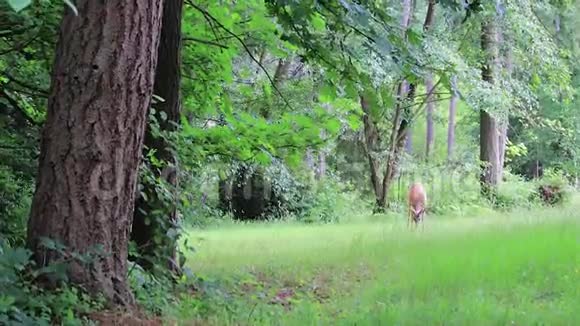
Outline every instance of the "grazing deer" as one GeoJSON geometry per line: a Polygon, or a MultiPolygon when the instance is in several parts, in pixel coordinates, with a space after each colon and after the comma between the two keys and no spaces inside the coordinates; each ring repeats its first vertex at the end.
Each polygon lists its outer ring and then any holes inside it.
{"type": "MultiPolygon", "coordinates": [[[[409,188],[408,199],[408,207],[409,211],[408,222],[408,226],[409,228],[412,222],[416,227],[424,218],[425,211],[427,198],[425,190],[421,183],[415,183],[409,188]]],[[[422,227],[424,225],[422,222],[422,227]]]]}

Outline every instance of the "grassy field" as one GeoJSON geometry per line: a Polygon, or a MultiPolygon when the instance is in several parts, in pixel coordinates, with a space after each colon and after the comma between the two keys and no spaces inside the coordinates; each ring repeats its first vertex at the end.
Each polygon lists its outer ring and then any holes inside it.
{"type": "Polygon", "coordinates": [[[569,207],[465,218],[431,217],[423,232],[407,230],[403,217],[356,221],[343,224],[323,225],[304,225],[284,223],[241,225],[191,232],[188,239],[198,250],[190,259],[190,268],[205,278],[202,300],[192,299],[184,304],[179,314],[183,320],[196,320],[215,325],[508,325],[580,325],[580,203],[569,207]]]}

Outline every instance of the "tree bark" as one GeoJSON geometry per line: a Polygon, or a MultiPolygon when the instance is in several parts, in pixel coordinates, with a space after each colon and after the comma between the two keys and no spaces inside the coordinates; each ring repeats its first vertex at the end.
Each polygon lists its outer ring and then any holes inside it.
{"type": "Polygon", "coordinates": [[[161,24],[162,1],[98,1],[80,0],[76,2],[78,17],[69,8],[62,19],[52,77],[47,117],[42,136],[39,172],[28,225],[28,245],[37,264],[43,266],[63,260],[59,252],[42,247],[40,240],[44,237],[61,242],[72,252],[88,253],[100,246],[105,254],[95,259],[90,266],[75,260],[70,261],[67,272],[70,281],[87,289],[91,293],[100,293],[112,304],[131,305],[134,301],[127,280],[127,255],[138,171],[146,122],[146,113],[150,104],[161,24]]]}
{"type": "MultiPolygon", "coordinates": [[[[135,241],[139,255],[137,262],[147,270],[153,270],[154,265],[167,266],[173,273],[178,273],[177,252],[176,237],[167,236],[168,230],[177,227],[177,211],[175,194],[170,198],[164,198],[157,191],[157,185],[153,183],[142,182],[142,191],[147,197],[139,196],[136,202],[131,239],[135,241]]],[[[161,34],[154,84],[154,94],[165,100],[154,105],[156,112],[155,116],[161,131],[168,132],[174,131],[180,117],[181,45],[182,41],[181,24],[183,0],[164,0],[161,34]],[[163,112],[166,119],[161,116],[163,112]]],[[[162,180],[174,190],[177,186],[177,164],[172,146],[163,138],[154,136],[150,127],[146,129],[144,156],[151,150],[155,150],[155,157],[166,164],[162,169],[151,167],[155,177],[162,180]]]]}
{"type": "MultiPolygon", "coordinates": [[[[498,128],[498,147],[499,153],[498,178],[498,182],[501,182],[503,180],[503,176],[505,161],[505,153],[507,146],[508,137],[509,119],[509,109],[511,108],[506,108],[507,114],[505,120],[500,122],[498,128]]],[[[502,57],[503,61],[503,67],[507,75],[511,76],[513,69],[512,53],[509,45],[502,57]]],[[[505,42],[502,31],[497,31],[497,47],[500,47],[501,44],[505,42]]]]}
{"type": "MultiPolygon", "coordinates": [[[[401,27],[405,33],[410,26],[413,14],[413,10],[415,7],[415,1],[411,0],[402,0],[402,8],[401,27]]],[[[404,141],[405,151],[410,154],[411,154],[413,150],[412,130],[410,125],[406,130],[405,137],[405,143],[404,141]]],[[[403,99],[407,97],[411,85],[405,80],[402,81],[402,86],[400,86],[400,90],[398,95],[399,99],[403,99]]]]}
{"type": "Polygon", "coordinates": [[[364,141],[367,158],[370,169],[370,178],[372,188],[375,195],[376,207],[380,207],[381,199],[383,197],[382,190],[382,179],[380,175],[381,166],[380,161],[376,154],[380,141],[380,137],[377,129],[372,119],[370,111],[370,106],[367,99],[363,96],[360,96],[360,101],[361,107],[364,113],[363,118],[363,128],[365,139],[364,141]]]}
{"type": "Polygon", "coordinates": [[[290,66],[292,62],[292,58],[287,58],[285,59],[280,59],[278,60],[278,64],[273,78],[273,82],[275,87],[279,87],[285,81],[288,76],[290,66]]]}
{"type": "Polygon", "coordinates": [[[447,144],[447,159],[449,163],[453,159],[455,142],[455,128],[456,110],[457,106],[458,96],[456,91],[454,91],[452,96],[450,100],[448,118],[447,144]]]}
{"type": "MultiPolygon", "coordinates": [[[[427,161],[430,156],[433,149],[434,143],[434,123],[433,118],[435,106],[433,100],[433,96],[429,95],[427,100],[426,113],[426,148],[425,157],[427,161]]],[[[431,28],[434,22],[435,12],[436,0],[428,0],[428,6],[427,11],[423,27],[424,32],[428,32],[431,28]]],[[[433,80],[431,75],[428,75],[425,81],[426,90],[428,94],[432,93],[433,85],[433,80]]]]}
{"type": "MultiPolygon", "coordinates": [[[[429,95],[427,100],[426,109],[426,148],[425,157],[427,161],[432,153],[432,151],[434,144],[434,110],[435,106],[433,100],[433,96],[429,95]]],[[[433,81],[431,77],[432,76],[428,76],[425,82],[427,93],[431,93],[433,88],[433,81]]]]}
{"type": "MultiPolygon", "coordinates": [[[[413,151],[413,143],[412,130],[411,126],[409,126],[406,137],[405,148],[405,152],[410,155],[412,155],[413,151]]],[[[406,97],[408,93],[409,84],[405,81],[403,81],[402,92],[400,96],[401,99],[406,98],[406,97]]]]}
{"type": "MultiPolygon", "coordinates": [[[[375,142],[379,143],[379,136],[375,126],[368,113],[364,116],[363,120],[365,129],[365,139],[367,147],[369,165],[371,170],[371,180],[376,198],[375,212],[380,212],[386,209],[388,202],[388,194],[393,181],[397,174],[400,157],[402,151],[408,143],[410,138],[409,129],[411,125],[409,109],[404,106],[401,100],[406,99],[411,102],[415,99],[416,84],[410,83],[407,88],[405,80],[398,85],[397,94],[398,101],[395,110],[389,145],[389,153],[385,170],[382,178],[379,176],[380,164],[377,159],[371,155],[373,153],[368,148],[374,148],[374,146],[368,146],[375,142]]],[[[404,31],[409,27],[412,15],[413,0],[403,0],[403,12],[401,22],[401,26],[404,31]]],[[[424,31],[428,31],[433,22],[434,18],[435,1],[429,1],[428,11],[424,23],[424,31]]],[[[365,112],[369,111],[367,102],[361,96],[361,105],[365,112]]]]}
{"type": "MultiPolygon", "coordinates": [[[[480,178],[481,190],[483,195],[492,199],[495,195],[500,171],[498,126],[496,120],[487,112],[482,110],[480,113],[480,160],[483,164],[480,178]]],[[[486,57],[485,63],[482,67],[482,79],[491,84],[495,83],[495,75],[498,64],[497,32],[493,20],[486,20],[482,25],[481,47],[486,57]]]]}

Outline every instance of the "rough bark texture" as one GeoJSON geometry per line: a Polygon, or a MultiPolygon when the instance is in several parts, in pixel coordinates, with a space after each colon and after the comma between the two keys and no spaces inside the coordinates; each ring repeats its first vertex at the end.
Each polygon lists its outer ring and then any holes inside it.
{"type": "Polygon", "coordinates": [[[106,252],[88,266],[72,260],[67,272],[71,281],[93,293],[100,293],[112,304],[131,305],[134,301],[127,280],[127,254],[136,188],[136,184],[146,122],[146,113],[151,99],[161,23],[162,1],[100,1],[78,0],[76,4],[78,17],[68,9],[62,20],[52,77],[47,117],[42,136],[37,187],[34,195],[28,228],[28,244],[38,265],[43,266],[63,258],[57,253],[40,246],[40,238],[46,237],[63,243],[71,252],[87,253],[99,246],[106,252]]]}
{"type": "Polygon", "coordinates": [[[455,128],[456,110],[457,106],[458,96],[456,92],[454,92],[450,100],[448,118],[447,144],[447,160],[450,161],[453,159],[455,142],[455,128]]]}
{"type": "MultiPolygon", "coordinates": [[[[499,147],[498,126],[496,120],[487,112],[482,110],[480,113],[480,160],[483,164],[480,179],[482,193],[486,196],[492,198],[495,194],[500,172],[499,166],[500,162],[499,157],[499,147]]],[[[487,82],[493,84],[495,81],[495,75],[498,64],[497,32],[493,22],[489,20],[482,24],[481,47],[486,56],[486,60],[482,68],[482,79],[487,82]]]]}
{"type": "MultiPolygon", "coordinates": [[[[179,268],[176,257],[176,239],[166,236],[168,229],[174,227],[177,219],[175,197],[169,202],[157,194],[155,184],[142,183],[142,192],[146,194],[146,199],[140,195],[136,202],[131,238],[136,242],[139,254],[138,263],[146,269],[151,270],[154,264],[166,262],[171,271],[178,272],[179,268]],[[160,242],[155,242],[156,237],[160,242]]],[[[154,84],[154,94],[165,100],[155,104],[156,116],[161,131],[173,131],[180,118],[180,99],[181,59],[180,52],[182,40],[181,33],[181,23],[183,0],[165,0],[163,10],[161,37],[159,44],[157,65],[154,84]],[[166,119],[161,118],[161,112],[165,113],[166,119]]],[[[172,187],[177,187],[177,177],[176,162],[171,144],[167,143],[163,138],[157,138],[152,134],[151,129],[147,128],[145,136],[145,154],[153,148],[156,158],[168,164],[163,170],[153,169],[156,176],[163,179],[172,187]]]]}

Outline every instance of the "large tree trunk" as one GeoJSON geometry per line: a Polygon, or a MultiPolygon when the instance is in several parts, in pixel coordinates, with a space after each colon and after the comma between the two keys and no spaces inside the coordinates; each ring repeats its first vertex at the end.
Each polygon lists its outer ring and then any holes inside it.
{"type": "Polygon", "coordinates": [[[28,228],[28,244],[38,265],[45,266],[63,259],[59,252],[42,247],[40,240],[44,237],[62,242],[71,252],[87,253],[100,247],[105,254],[97,258],[89,265],[72,260],[67,271],[70,281],[85,288],[91,293],[104,295],[110,304],[131,305],[134,301],[127,280],[127,255],[138,171],[146,122],[146,113],[150,104],[161,24],[162,1],[98,1],[80,0],[76,2],[78,16],[68,9],[62,20],[55,60],[46,124],[43,130],[37,187],[34,195],[28,228]]]}
{"type": "MultiPolygon", "coordinates": [[[[498,126],[496,120],[487,112],[482,110],[480,113],[480,160],[483,164],[480,179],[482,194],[492,199],[495,195],[499,177],[500,168],[498,126]]],[[[482,24],[482,28],[481,45],[486,57],[485,63],[482,67],[482,79],[487,82],[493,84],[495,81],[495,75],[498,64],[497,32],[493,20],[490,19],[482,24]]]]}
{"type": "MultiPolygon", "coordinates": [[[[139,196],[136,202],[131,238],[136,242],[139,255],[137,262],[146,269],[152,270],[155,264],[166,265],[172,272],[178,272],[180,268],[176,258],[176,237],[169,237],[167,231],[177,226],[176,195],[171,198],[165,198],[157,192],[157,184],[142,182],[142,192],[147,196],[139,196]]],[[[165,100],[155,104],[156,118],[162,131],[174,131],[180,117],[180,95],[181,59],[180,55],[181,43],[181,23],[183,0],[164,0],[161,36],[158,52],[157,68],[155,73],[154,94],[165,100]],[[166,119],[163,118],[161,113],[165,113],[166,119]]],[[[156,138],[148,127],[145,136],[145,154],[150,150],[154,150],[156,158],[166,164],[162,169],[150,167],[156,177],[166,182],[168,186],[175,189],[177,185],[177,171],[173,148],[163,137],[156,138]]]]}

